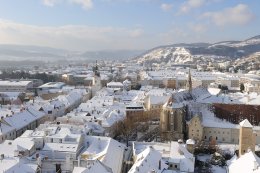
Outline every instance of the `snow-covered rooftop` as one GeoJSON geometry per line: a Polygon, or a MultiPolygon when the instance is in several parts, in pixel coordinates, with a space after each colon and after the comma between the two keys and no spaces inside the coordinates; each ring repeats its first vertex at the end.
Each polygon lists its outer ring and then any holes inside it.
{"type": "Polygon", "coordinates": [[[256,156],[256,154],[254,152],[250,151],[246,153],[238,158],[235,155],[228,163],[228,165],[229,173],[259,173],[260,171],[260,158],[256,156]]]}
{"type": "Polygon", "coordinates": [[[26,86],[32,83],[32,81],[21,81],[23,80],[15,81],[10,81],[12,80],[9,81],[5,80],[7,81],[0,80],[0,86],[26,86]]]}
{"type": "Polygon", "coordinates": [[[253,128],[253,127],[250,122],[246,119],[244,120],[243,121],[239,123],[241,127],[252,128],[253,128]]]}

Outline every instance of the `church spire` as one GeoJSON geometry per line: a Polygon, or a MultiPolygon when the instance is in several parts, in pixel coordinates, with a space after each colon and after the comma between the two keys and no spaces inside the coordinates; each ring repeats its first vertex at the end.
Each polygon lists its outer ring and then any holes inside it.
{"type": "Polygon", "coordinates": [[[192,92],[192,82],[190,68],[189,70],[188,76],[187,85],[186,86],[190,93],[192,92]]]}
{"type": "Polygon", "coordinates": [[[98,64],[96,59],[96,64],[94,68],[93,66],[93,71],[96,77],[97,75],[99,78],[100,74],[98,70],[98,64]]]}

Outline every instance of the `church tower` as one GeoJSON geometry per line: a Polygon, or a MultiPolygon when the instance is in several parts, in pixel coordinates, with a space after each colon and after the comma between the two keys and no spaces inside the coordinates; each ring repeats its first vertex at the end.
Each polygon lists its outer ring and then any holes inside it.
{"type": "Polygon", "coordinates": [[[253,132],[253,127],[250,122],[246,119],[241,122],[240,121],[240,126],[239,143],[239,157],[248,152],[248,148],[249,149],[253,152],[255,151],[255,136],[253,132]]]}
{"type": "Polygon", "coordinates": [[[102,87],[100,75],[100,73],[98,69],[98,65],[96,60],[96,64],[93,68],[94,75],[92,83],[91,92],[92,97],[93,97],[95,96],[97,91],[99,91],[102,87]]]}
{"type": "Polygon", "coordinates": [[[189,70],[188,77],[186,85],[186,89],[189,90],[190,94],[192,91],[192,82],[190,68],[189,70]]]}

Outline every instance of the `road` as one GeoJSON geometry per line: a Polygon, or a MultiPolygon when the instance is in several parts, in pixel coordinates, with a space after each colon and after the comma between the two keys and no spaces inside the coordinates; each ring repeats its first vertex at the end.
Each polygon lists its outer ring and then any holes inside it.
{"type": "Polygon", "coordinates": [[[132,157],[132,153],[133,155],[132,150],[132,146],[129,146],[127,150],[126,152],[125,150],[123,165],[122,169],[122,173],[127,173],[131,168],[133,164],[132,157]]]}

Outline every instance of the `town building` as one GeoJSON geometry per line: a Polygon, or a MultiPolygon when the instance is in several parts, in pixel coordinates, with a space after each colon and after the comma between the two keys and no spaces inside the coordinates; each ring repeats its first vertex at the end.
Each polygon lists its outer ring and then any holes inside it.
{"type": "Polygon", "coordinates": [[[24,92],[28,91],[33,88],[33,82],[31,81],[12,80],[0,80],[0,92],[24,92]]]}
{"type": "Polygon", "coordinates": [[[194,149],[194,143],[190,143],[191,140],[188,140],[186,144],[183,144],[180,140],[179,142],[173,141],[168,143],[146,142],[133,142],[133,154],[134,164],[128,173],[147,172],[152,172],[152,171],[160,173],[175,172],[181,172],[190,173],[194,172],[195,158],[192,153],[187,148],[194,149]],[[186,146],[191,145],[188,147],[186,146]]]}

